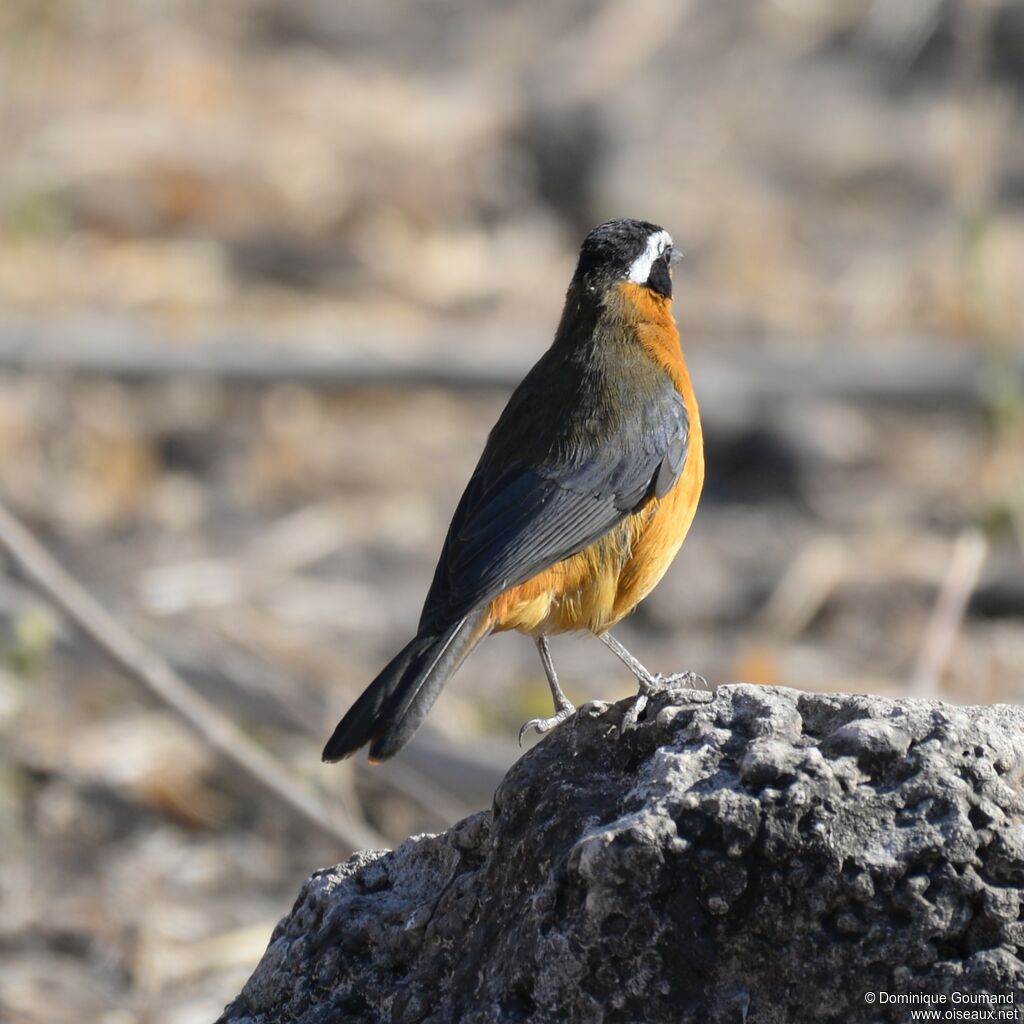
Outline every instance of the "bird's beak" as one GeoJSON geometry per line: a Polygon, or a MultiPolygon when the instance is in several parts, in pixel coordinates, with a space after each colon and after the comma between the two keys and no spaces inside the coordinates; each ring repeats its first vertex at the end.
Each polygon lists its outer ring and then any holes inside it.
{"type": "Polygon", "coordinates": [[[670,263],[674,263],[678,262],[682,259],[684,255],[682,251],[677,248],[673,246],[670,253],[670,263]]]}

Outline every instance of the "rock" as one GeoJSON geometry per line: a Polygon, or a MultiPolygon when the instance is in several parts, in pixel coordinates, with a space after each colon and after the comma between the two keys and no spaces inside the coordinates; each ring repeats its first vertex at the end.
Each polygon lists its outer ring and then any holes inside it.
{"type": "Polygon", "coordinates": [[[709,694],[677,690],[653,697],[636,727],[619,729],[629,703],[589,705],[513,765],[495,795],[493,810],[469,817],[442,835],[414,837],[392,852],[364,852],[312,876],[275,932],[261,964],[220,1020],[237,1024],[359,1022],[502,1024],[506,1022],[729,1022],[753,1024],[910,1020],[907,1000],[927,996],[955,1008],[977,1010],[979,1004],[954,1001],[992,997],[1024,1002],[1024,706],[957,707],[937,702],[805,693],[735,684],[709,694]]]}

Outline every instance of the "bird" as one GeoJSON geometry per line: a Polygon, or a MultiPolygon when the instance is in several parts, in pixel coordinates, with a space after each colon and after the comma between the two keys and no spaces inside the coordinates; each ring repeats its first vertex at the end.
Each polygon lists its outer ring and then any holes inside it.
{"type": "Polygon", "coordinates": [[[553,342],[514,391],[490,433],[481,456],[454,512],[414,638],[387,664],[345,714],[323,750],[324,762],[339,761],[368,745],[371,763],[394,757],[421,725],[445,684],[472,651],[489,634],[513,629],[534,639],[552,696],[554,715],[527,722],[522,728],[544,734],[568,719],[575,709],[561,688],[548,645],[551,635],[581,631],[593,633],[636,675],[640,709],[650,693],[667,684],[695,678],[693,672],[661,677],[649,671],[609,632],[653,590],[677,554],[694,518],[704,481],[704,452],[699,410],[672,309],[672,267],[681,256],[667,230],[647,221],[617,218],[598,225],[583,240],[553,342]]]}

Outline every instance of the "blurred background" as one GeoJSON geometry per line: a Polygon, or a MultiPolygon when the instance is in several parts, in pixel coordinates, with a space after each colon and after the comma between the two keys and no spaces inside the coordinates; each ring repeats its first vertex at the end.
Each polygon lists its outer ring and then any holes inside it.
{"type": "MultiPolygon", "coordinates": [[[[513,385],[550,341],[582,234],[604,218],[633,215],[666,225],[687,255],[676,271],[676,307],[707,427],[708,488],[689,540],[663,584],[618,635],[655,670],[697,669],[713,684],[738,680],[975,702],[1024,700],[1024,4],[1010,0],[718,0],[572,0],[561,4],[298,0],[4,0],[0,16],[0,496],[69,571],[255,743],[281,761],[282,778],[391,844],[485,806],[517,749],[519,723],[550,706],[532,643],[516,635],[489,639],[449,686],[415,744],[388,766],[320,766],[319,751],[338,716],[413,630],[447,523],[489,428],[513,385]]],[[[259,787],[62,620],[13,570],[0,584],[0,1020],[205,1023],[237,993],[306,874],[350,851],[259,787]]],[[[596,640],[565,637],[553,646],[567,692],[576,701],[624,698],[635,684],[596,640]]]]}

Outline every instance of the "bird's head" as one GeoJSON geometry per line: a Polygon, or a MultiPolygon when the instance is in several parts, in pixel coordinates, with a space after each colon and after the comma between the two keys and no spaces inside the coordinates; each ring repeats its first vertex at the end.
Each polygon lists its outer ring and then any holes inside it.
{"type": "Polygon", "coordinates": [[[681,256],[668,232],[653,223],[630,219],[609,220],[595,228],[583,240],[573,281],[574,285],[581,285],[592,293],[600,293],[612,285],[626,281],[645,287],[664,298],[672,298],[671,264],[681,256]]]}

